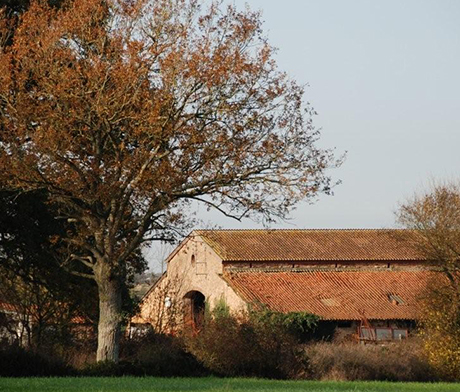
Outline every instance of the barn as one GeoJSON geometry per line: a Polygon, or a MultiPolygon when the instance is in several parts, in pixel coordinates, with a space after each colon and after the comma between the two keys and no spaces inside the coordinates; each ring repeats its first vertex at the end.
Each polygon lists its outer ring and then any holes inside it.
{"type": "Polygon", "coordinates": [[[211,309],[222,301],[234,312],[246,311],[250,306],[265,306],[275,311],[286,312],[310,312],[321,318],[319,328],[325,338],[339,332],[344,336],[353,336],[361,340],[399,340],[409,336],[421,314],[421,301],[431,280],[438,275],[416,247],[416,233],[404,230],[362,229],[339,230],[194,230],[167,258],[167,270],[157,283],[148,291],[142,300],[139,314],[132,319],[131,327],[137,330],[150,326],[160,332],[172,332],[185,326],[199,326],[206,303],[211,309]]]}

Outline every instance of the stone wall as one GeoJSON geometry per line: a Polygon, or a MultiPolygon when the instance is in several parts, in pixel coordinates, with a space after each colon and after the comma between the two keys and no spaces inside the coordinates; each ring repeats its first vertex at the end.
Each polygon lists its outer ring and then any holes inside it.
{"type": "Polygon", "coordinates": [[[183,317],[188,311],[189,302],[185,297],[191,292],[198,292],[204,295],[207,306],[212,310],[216,304],[223,302],[235,313],[246,309],[246,304],[221,277],[223,270],[222,259],[198,236],[188,237],[173,253],[168,262],[167,271],[152,289],[145,296],[140,307],[140,313],[131,320],[133,324],[151,324],[157,332],[171,332],[182,327],[187,320],[183,317]]]}

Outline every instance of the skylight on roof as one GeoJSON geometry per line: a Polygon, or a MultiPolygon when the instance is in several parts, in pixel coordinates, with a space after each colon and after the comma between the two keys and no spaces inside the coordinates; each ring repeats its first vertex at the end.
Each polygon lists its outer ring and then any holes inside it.
{"type": "Polygon", "coordinates": [[[334,298],[320,298],[320,301],[326,306],[334,307],[335,306],[340,306],[340,305],[339,301],[334,298]]]}
{"type": "Polygon", "coordinates": [[[394,294],[389,294],[388,297],[389,300],[392,304],[397,305],[404,305],[406,304],[404,300],[398,295],[394,294]]]}

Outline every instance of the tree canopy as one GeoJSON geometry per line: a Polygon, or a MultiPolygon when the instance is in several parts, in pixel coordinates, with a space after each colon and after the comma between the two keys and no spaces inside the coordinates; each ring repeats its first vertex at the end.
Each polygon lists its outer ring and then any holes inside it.
{"type": "Polygon", "coordinates": [[[418,233],[418,246],[429,262],[438,267],[448,278],[454,288],[458,291],[460,280],[460,185],[455,183],[440,183],[433,186],[429,191],[415,196],[402,205],[399,211],[398,218],[399,222],[407,228],[414,230],[418,233]]]}

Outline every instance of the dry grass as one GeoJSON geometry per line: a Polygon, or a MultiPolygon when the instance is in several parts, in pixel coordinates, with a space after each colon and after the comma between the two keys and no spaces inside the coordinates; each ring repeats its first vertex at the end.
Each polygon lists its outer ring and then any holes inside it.
{"type": "Polygon", "coordinates": [[[380,345],[362,345],[354,343],[320,343],[309,345],[305,349],[309,365],[309,376],[314,379],[323,380],[379,380],[402,381],[431,381],[435,379],[433,369],[429,366],[418,341],[414,340],[380,345]]]}

